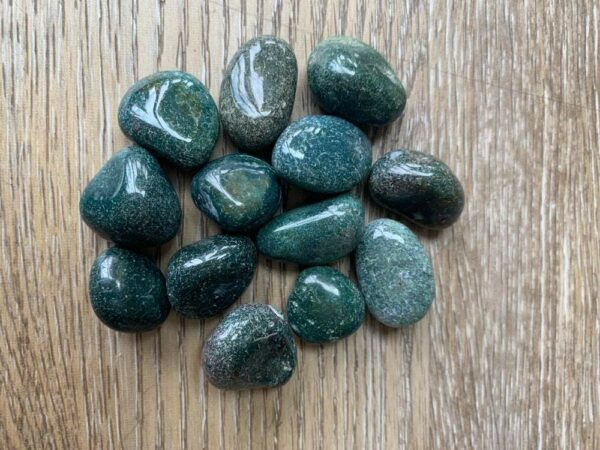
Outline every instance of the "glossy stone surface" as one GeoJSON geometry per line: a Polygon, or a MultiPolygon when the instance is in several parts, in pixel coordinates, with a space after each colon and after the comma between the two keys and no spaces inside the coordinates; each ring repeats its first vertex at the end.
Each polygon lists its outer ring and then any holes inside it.
{"type": "Polygon", "coordinates": [[[131,146],[123,149],[113,156],[92,179],[84,190],[80,199],[80,213],[86,224],[104,237],[124,247],[144,247],[160,245],[172,239],[178,231],[181,220],[181,208],[176,192],[155,158],[142,148],[135,146],[131,146]]]}
{"type": "Polygon", "coordinates": [[[325,343],[341,339],[355,332],[363,322],[365,314],[365,304],[362,294],[348,278],[340,272],[329,267],[320,266],[306,269],[301,272],[288,299],[287,307],[289,323],[294,331],[305,341],[317,343],[325,343]]]}
{"type": "Polygon", "coordinates": [[[218,138],[220,127],[217,107],[209,92],[203,84],[190,74],[177,71],[167,71],[156,73],[138,81],[126,92],[119,106],[118,118],[120,127],[125,134],[140,145],[152,151],[176,167],[187,170],[197,169],[209,159],[218,138]]]}
{"type": "Polygon", "coordinates": [[[317,45],[310,55],[308,63],[308,79],[310,88],[322,109],[327,113],[341,117],[360,125],[382,126],[398,118],[403,111],[406,103],[406,94],[403,86],[385,58],[373,48],[362,42],[350,37],[340,36],[326,39],[317,45]]]}
{"type": "Polygon", "coordinates": [[[435,284],[431,262],[424,248],[412,231],[401,223],[387,219],[379,219],[368,224],[356,252],[356,269],[360,286],[370,313],[378,320],[387,326],[398,327],[411,325],[418,321],[426,314],[435,296],[435,284]]]}
{"type": "Polygon", "coordinates": [[[241,47],[233,57],[227,68],[221,85],[220,102],[221,117],[224,129],[238,148],[248,152],[262,152],[271,148],[279,135],[287,125],[293,108],[297,81],[297,65],[296,58],[290,46],[283,40],[273,36],[260,36],[250,40],[241,47]]]}
{"type": "Polygon", "coordinates": [[[294,262],[303,265],[318,265],[330,263],[348,254],[354,250],[362,234],[364,223],[364,209],[359,199],[349,193],[328,200],[290,210],[276,217],[262,228],[257,235],[257,245],[260,252],[272,258],[282,260],[294,262]]]}
{"type": "Polygon", "coordinates": [[[91,303],[94,311],[102,322],[115,330],[127,332],[140,332],[149,330],[157,327],[165,321],[170,311],[170,305],[167,299],[164,277],[156,265],[146,257],[122,248],[113,247],[106,250],[97,258],[92,266],[89,283],[89,291],[91,303]]]}
{"type": "Polygon", "coordinates": [[[216,235],[183,247],[173,255],[169,261],[167,271],[167,288],[169,299],[173,308],[179,313],[190,318],[207,318],[221,313],[231,305],[240,297],[251,281],[257,264],[257,253],[254,245],[250,238],[221,235],[216,235]]]}
{"type": "Polygon", "coordinates": [[[459,218],[464,206],[464,192],[460,182],[448,167],[443,162],[432,156],[417,151],[405,150],[395,150],[385,155],[376,162],[372,169],[369,181],[369,188],[371,196],[377,203],[423,227],[432,228],[442,228],[450,226],[459,218]]]}
{"type": "Polygon", "coordinates": [[[203,363],[205,374],[211,383],[220,389],[241,389],[275,387],[285,384],[292,375],[296,365],[296,348],[292,333],[282,314],[270,305],[260,304],[244,304],[228,313],[210,336],[203,349],[203,363]]]}
{"type": "Polygon", "coordinates": [[[280,177],[305,190],[322,193],[337,193],[347,191],[364,179],[368,174],[372,160],[370,143],[366,135],[358,128],[349,122],[338,117],[322,116],[306,116],[292,123],[280,136],[275,146],[272,156],[272,163],[275,170],[280,177]]]}
{"type": "Polygon", "coordinates": [[[273,216],[279,207],[281,196],[279,182],[271,166],[258,158],[242,154],[233,154],[212,161],[194,176],[191,188],[193,201],[199,209],[213,220],[224,230],[235,233],[242,233],[251,231],[261,226],[273,216]]]}

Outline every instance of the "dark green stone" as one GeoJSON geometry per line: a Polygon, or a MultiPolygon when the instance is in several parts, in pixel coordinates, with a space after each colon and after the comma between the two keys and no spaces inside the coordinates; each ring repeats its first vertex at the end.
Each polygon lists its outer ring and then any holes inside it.
{"type": "Polygon", "coordinates": [[[459,218],[464,206],[464,192],[460,182],[448,167],[443,162],[432,156],[417,151],[405,150],[396,150],[385,155],[376,162],[372,169],[369,181],[369,188],[371,195],[376,202],[388,209],[410,220],[419,225],[429,228],[442,228],[450,226],[459,218]]]}
{"type": "Polygon", "coordinates": [[[270,305],[260,304],[244,304],[228,313],[215,329],[204,346],[203,354],[204,372],[211,383],[220,389],[241,389],[275,387],[285,384],[292,375],[296,364],[296,348],[292,333],[282,314],[270,305]]]}
{"type": "Polygon", "coordinates": [[[353,283],[344,275],[338,271],[329,267],[313,267],[303,270],[300,274],[288,299],[287,307],[289,323],[294,331],[305,341],[319,343],[331,342],[348,336],[356,331],[363,322],[365,314],[365,303],[362,295],[353,283]]]}
{"type": "Polygon", "coordinates": [[[257,236],[257,245],[260,252],[274,259],[289,261],[304,265],[320,265],[330,263],[352,252],[358,243],[362,234],[364,222],[364,210],[360,201],[354,196],[350,194],[345,194],[334,198],[291,210],[277,216],[260,230],[257,236]]]}
{"type": "Polygon", "coordinates": [[[90,274],[89,289],[91,303],[94,311],[102,322],[115,330],[127,332],[140,332],[149,330],[157,327],[165,321],[169,313],[170,309],[163,275],[153,262],[146,257],[125,249],[114,247],[106,250],[95,260],[90,274]]]}
{"type": "Polygon", "coordinates": [[[173,255],[169,261],[167,271],[167,288],[169,299],[173,307],[178,313],[191,318],[207,318],[221,313],[238,299],[251,282],[256,267],[257,257],[255,246],[249,238],[221,235],[217,235],[183,247],[173,255]]]}
{"type": "Polygon", "coordinates": [[[370,313],[378,320],[388,326],[395,327],[408,326],[420,320],[429,309],[435,296],[435,285],[432,266],[429,258],[422,245],[412,231],[401,223],[387,219],[379,219],[368,224],[356,252],[356,269],[360,286],[370,313]]]}
{"type": "Polygon", "coordinates": [[[310,55],[308,63],[308,79],[310,88],[322,109],[327,113],[341,117],[360,125],[382,126],[398,118],[403,111],[406,103],[406,94],[403,86],[385,58],[369,45],[350,37],[340,36],[326,39],[317,45],[310,55]]]}
{"type": "Polygon", "coordinates": [[[276,175],[270,165],[259,159],[248,155],[236,154],[225,156],[216,160],[212,161],[194,176],[191,188],[193,201],[199,209],[213,220],[224,230],[235,233],[249,232],[261,226],[273,216],[279,207],[281,196],[280,188],[276,175]]]}
{"type": "Polygon", "coordinates": [[[83,192],[80,201],[80,213],[86,224],[104,237],[126,247],[144,247],[160,245],[172,239],[178,231],[181,220],[181,208],[176,192],[155,158],[142,148],[135,146],[131,146],[123,149],[113,156],[100,170],[89,183],[83,192]]]}
{"type": "Polygon", "coordinates": [[[177,71],[166,71],[156,73],[138,81],[126,92],[119,107],[118,118],[120,127],[125,134],[141,146],[149,149],[175,166],[186,170],[197,169],[209,159],[219,135],[219,114],[215,103],[206,87],[192,75],[177,71]]]}
{"type": "Polygon", "coordinates": [[[321,193],[337,193],[347,191],[360,182],[368,175],[372,160],[370,143],[367,137],[359,128],[340,118],[331,116],[306,116],[289,125],[279,138],[273,151],[272,160],[273,166],[278,175],[293,184],[306,190],[321,193]]]}
{"type": "Polygon", "coordinates": [[[285,41],[273,36],[260,36],[250,40],[239,49],[230,62],[225,73],[220,92],[220,103],[221,117],[224,129],[238,148],[250,152],[261,152],[271,148],[279,135],[287,125],[293,108],[297,79],[297,62],[292,49],[285,41]]]}

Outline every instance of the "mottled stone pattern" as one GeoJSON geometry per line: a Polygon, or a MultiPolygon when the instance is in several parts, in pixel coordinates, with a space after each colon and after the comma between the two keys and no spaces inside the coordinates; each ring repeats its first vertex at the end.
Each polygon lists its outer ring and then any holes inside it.
{"type": "Polygon", "coordinates": [[[288,124],[293,107],[296,89],[298,71],[296,58],[289,44],[275,36],[259,36],[245,43],[233,57],[227,68],[221,85],[220,98],[221,117],[224,129],[238,148],[248,152],[262,152],[271,148],[279,135],[288,124]]]}
{"type": "Polygon", "coordinates": [[[380,53],[366,44],[351,37],[340,36],[326,39],[317,45],[310,55],[308,63],[308,79],[310,88],[322,109],[327,113],[341,117],[360,125],[382,126],[398,118],[403,111],[406,103],[406,94],[403,86],[389,64],[380,53]]]}
{"type": "Polygon", "coordinates": [[[119,107],[118,116],[119,124],[123,132],[138,144],[149,149],[176,167],[187,170],[197,169],[209,159],[219,135],[220,125],[217,107],[209,92],[203,84],[190,74],[177,71],[167,71],[156,73],[138,81],[126,92],[119,107]]]}
{"type": "Polygon", "coordinates": [[[367,177],[372,162],[371,145],[366,135],[357,127],[345,120],[332,116],[321,116],[306,116],[292,123],[280,136],[273,151],[272,160],[273,167],[279,176],[293,184],[306,190],[321,193],[337,193],[347,191],[367,177]]]}
{"type": "Polygon", "coordinates": [[[174,309],[179,313],[190,318],[205,318],[213,316],[222,312],[237,300],[251,282],[257,263],[257,254],[254,244],[249,238],[223,235],[216,235],[183,247],[173,255],[169,261],[167,271],[167,288],[169,299],[174,309]]]}
{"type": "Polygon", "coordinates": [[[178,231],[181,220],[181,208],[176,192],[155,158],[142,148],[135,146],[130,146],[118,152],[97,173],[84,190],[80,199],[80,213],[86,224],[104,237],[126,247],[144,247],[160,245],[172,239],[178,231]]]}
{"type": "Polygon", "coordinates": [[[435,285],[432,266],[429,258],[422,245],[412,231],[399,222],[387,219],[379,219],[368,224],[356,252],[356,269],[360,286],[365,298],[368,309],[375,318],[387,326],[398,327],[411,325],[418,321],[426,314],[435,296],[435,285]]]}
{"type": "Polygon", "coordinates": [[[435,157],[417,151],[407,150],[395,150],[385,155],[376,162],[372,169],[369,181],[369,188],[371,196],[377,203],[423,227],[432,228],[443,228],[451,225],[458,220],[464,206],[464,192],[460,182],[447,165],[435,157]]]}
{"type": "Polygon", "coordinates": [[[220,389],[240,389],[274,387],[282,385],[287,382],[292,375],[296,365],[296,348],[292,332],[282,314],[272,306],[263,304],[244,304],[228,313],[209,338],[203,349],[203,363],[205,374],[211,383],[220,389]]]}
{"type": "Polygon", "coordinates": [[[363,322],[365,314],[365,303],[362,295],[353,283],[343,274],[333,268],[321,266],[304,269],[300,274],[288,299],[287,306],[287,313],[289,322],[293,330],[305,341],[317,343],[331,342],[348,336],[356,331],[363,322]]]}
{"type": "Polygon", "coordinates": [[[256,229],[271,219],[279,207],[281,198],[281,190],[275,173],[270,165],[259,159],[248,155],[239,154],[225,156],[210,162],[199,172],[193,178],[191,189],[192,198],[196,206],[205,214],[217,223],[223,230],[234,233],[245,233],[256,229]]]}
{"type": "Polygon", "coordinates": [[[102,322],[115,330],[127,332],[140,332],[150,330],[157,327],[165,321],[170,311],[170,305],[167,299],[167,294],[163,275],[153,262],[146,257],[125,249],[114,247],[104,251],[95,261],[92,267],[89,282],[89,293],[93,310],[102,322]]]}

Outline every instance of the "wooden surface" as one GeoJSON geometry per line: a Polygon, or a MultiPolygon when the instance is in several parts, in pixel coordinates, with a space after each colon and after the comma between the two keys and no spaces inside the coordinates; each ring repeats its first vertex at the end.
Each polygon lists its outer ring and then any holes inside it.
{"type": "MultiPolygon", "coordinates": [[[[0,80],[0,259],[0,447],[4,449],[197,448],[281,449],[516,448],[600,448],[600,92],[600,5],[594,0],[471,1],[281,0],[176,1],[164,0],[0,0],[1,65],[0,80]],[[118,101],[132,81],[160,69],[182,68],[198,76],[217,97],[223,69],[240,43],[261,33],[274,33],[290,41],[296,52],[301,70],[293,117],[319,111],[306,88],[306,55],[322,37],[342,33],[360,37],[386,55],[408,89],[409,99],[404,119],[373,135],[375,156],[400,146],[421,149],[444,159],[464,183],[467,207],[457,226],[437,234],[421,234],[435,265],[438,294],[432,310],[417,326],[404,330],[385,329],[370,318],[357,334],[333,346],[300,345],[297,372],[285,387],[269,391],[221,392],[208,385],[200,369],[202,343],[219,320],[191,321],[172,314],[160,331],[137,335],[116,334],[100,324],[90,308],[86,287],[91,262],[108,245],[80,222],[77,200],[85,184],[110,156],[127,142],[117,126],[118,101]]],[[[297,274],[295,266],[263,261],[243,301],[269,302],[281,308],[297,274]]],[[[181,245],[218,231],[194,208],[189,195],[189,176],[170,171],[186,212],[179,236],[154,254],[163,269],[170,255],[181,245]]],[[[232,151],[231,144],[221,138],[213,156],[232,151]]],[[[387,216],[369,202],[368,218],[387,216]]],[[[337,266],[349,274],[352,266],[346,259],[337,266]]]]}

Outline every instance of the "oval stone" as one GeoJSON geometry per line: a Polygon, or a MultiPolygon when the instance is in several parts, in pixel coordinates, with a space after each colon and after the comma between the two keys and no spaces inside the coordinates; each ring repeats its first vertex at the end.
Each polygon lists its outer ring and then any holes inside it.
{"type": "Polygon", "coordinates": [[[420,320],[429,309],[435,296],[435,284],[431,262],[422,245],[412,231],[401,223],[387,219],[379,219],[368,224],[356,252],[356,268],[360,286],[370,313],[380,322],[391,327],[408,326],[420,320]]]}
{"type": "Polygon", "coordinates": [[[258,36],[245,43],[234,55],[227,68],[221,86],[219,103],[224,130],[239,149],[249,152],[260,152],[271,149],[277,138],[289,122],[294,102],[297,80],[297,62],[293,51],[287,42],[274,36],[258,36]]]}
{"type": "Polygon", "coordinates": [[[126,92],[119,106],[118,119],[122,131],[135,142],[150,150],[176,167],[187,170],[197,169],[208,161],[218,138],[220,127],[217,107],[209,92],[201,82],[188,73],[177,71],[166,71],[156,73],[138,81],[126,92]]]}
{"type": "Polygon", "coordinates": [[[275,170],[280,177],[297,186],[309,191],[324,193],[337,193],[347,191],[360,182],[368,175],[372,160],[370,143],[367,137],[359,128],[341,118],[330,116],[306,116],[292,123],[280,136],[275,146],[272,157],[272,163],[275,170]]]}
{"type": "Polygon", "coordinates": [[[406,94],[402,84],[385,58],[372,47],[351,37],[340,36],[326,39],[317,45],[310,55],[308,63],[308,79],[310,88],[322,109],[327,113],[338,116],[360,125],[382,126],[398,118],[403,111],[406,103],[406,94]]]}

